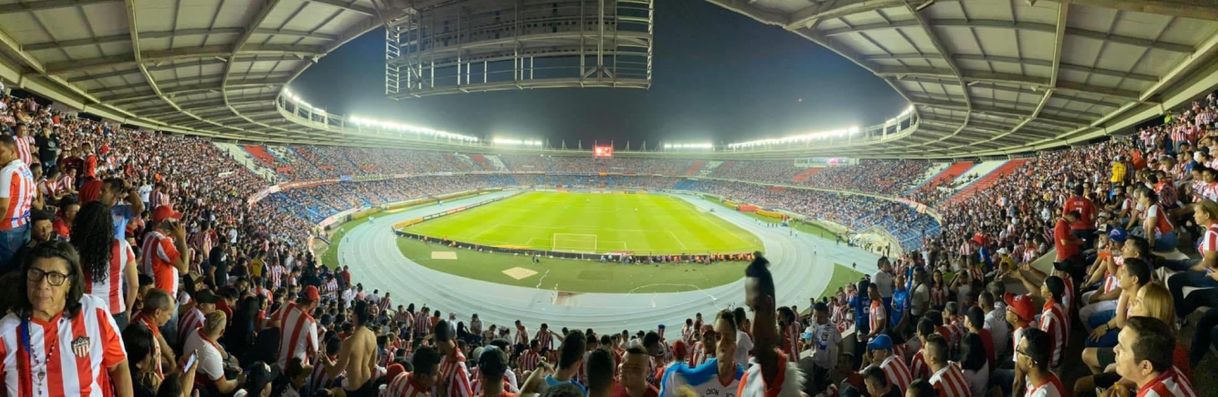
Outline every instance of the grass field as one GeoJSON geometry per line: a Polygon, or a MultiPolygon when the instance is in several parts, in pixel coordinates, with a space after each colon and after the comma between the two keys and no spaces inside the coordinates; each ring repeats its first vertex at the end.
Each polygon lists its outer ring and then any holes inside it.
{"type": "MultiPolygon", "coordinates": [[[[676,292],[699,290],[730,283],[743,277],[744,262],[722,262],[709,265],[690,264],[630,265],[579,260],[545,259],[539,264],[533,264],[529,256],[480,252],[468,249],[454,249],[434,243],[428,244],[414,239],[398,238],[398,247],[404,255],[423,266],[436,270],[469,278],[503,284],[570,292],[641,293],[676,292]],[[504,271],[516,268],[527,269],[537,274],[520,279],[506,275],[504,271]],[[457,260],[433,259],[433,252],[454,252],[457,260]]],[[[839,287],[858,281],[862,273],[837,263],[823,295],[831,294],[839,287]]]]}
{"type": "Polygon", "coordinates": [[[404,255],[419,264],[432,269],[464,277],[503,284],[570,292],[645,293],[694,291],[730,283],[743,277],[745,262],[721,262],[709,265],[693,264],[631,265],[582,260],[544,259],[538,264],[533,264],[529,256],[498,253],[489,253],[466,249],[454,249],[435,243],[425,243],[416,239],[398,238],[398,247],[404,255]],[[510,269],[526,269],[537,274],[518,279],[503,273],[510,269]],[[434,252],[454,252],[457,260],[433,259],[434,252]]]}
{"type": "Polygon", "coordinates": [[[450,240],[500,247],[589,253],[626,252],[637,254],[667,254],[736,253],[758,250],[763,246],[758,238],[738,227],[711,214],[703,213],[693,205],[675,197],[664,195],[612,193],[608,194],[549,192],[528,192],[494,203],[408,227],[404,231],[450,240]]]}

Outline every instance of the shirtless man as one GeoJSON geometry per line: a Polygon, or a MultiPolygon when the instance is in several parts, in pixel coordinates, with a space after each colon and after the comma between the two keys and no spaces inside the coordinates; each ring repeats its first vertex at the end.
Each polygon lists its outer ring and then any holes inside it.
{"type": "Polygon", "coordinates": [[[354,310],[354,322],[355,328],[351,335],[342,342],[337,360],[333,361],[325,360],[327,375],[332,379],[345,372],[346,376],[342,386],[346,396],[351,397],[376,397],[377,389],[372,380],[376,364],[376,336],[367,326],[371,314],[369,304],[365,301],[357,301],[354,310]]]}

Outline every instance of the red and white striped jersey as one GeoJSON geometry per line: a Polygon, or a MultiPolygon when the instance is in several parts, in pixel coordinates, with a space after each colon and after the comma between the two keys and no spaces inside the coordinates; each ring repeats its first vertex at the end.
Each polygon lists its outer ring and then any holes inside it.
{"type": "Polygon", "coordinates": [[[429,335],[432,331],[432,327],[431,318],[428,313],[421,312],[416,315],[415,324],[415,335],[429,335]]]}
{"type": "Polygon", "coordinates": [[[548,351],[553,350],[553,336],[548,329],[542,329],[544,330],[539,330],[535,336],[535,339],[539,341],[539,346],[542,351],[548,351]]]}
{"type": "Polygon", "coordinates": [[[539,365],[541,357],[539,353],[530,349],[525,351],[519,358],[519,369],[522,371],[533,371],[539,365]]]}
{"type": "Polygon", "coordinates": [[[1203,237],[1199,240],[1197,248],[1198,252],[1203,254],[1208,251],[1218,251],[1218,224],[1209,224],[1206,230],[1203,237]]]}
{"type": "Polygon", "coordinates": [[[911,371],[911,377],[919,379],[926,379],[930,376],[929,367],[925,361],[924,350],[918,350],[911,359],[910,367],[911,371]]]}
{"type": "Polygon", "coordinates": [[[193,332],[204,325],[205,316],[199,308],[196,305],[180,317],[178,324],[178,336],[177,340],[184,342],[190,335],[193,332]]]}
{"type": "Polygon", "coordinates": [[[452,353],[443,357],[439,365],[439,369],[437,381],[437,387],[447,384],[447,390],[442,394],[451,397],[473,397],[472,385],[470,383],[470,375],[465,363],[465,357],[460,351],[453,351],[452,353]]]}
{"type": "Polygon", "coordinates": [[[288,304],[283,310],[279,317],[280,339],[277,361],[282,368],[286,368],[287,361],[294,357],[300,358],[305,365],[309,363],[313,353],[317,351],[319,345],[317,324],[315,320],[294,302],[288,304]]]}
{"type": "Polygon", "coordinates": [[[125,240],[113,239],[112,243],[109,267],[106,279],[102,281],[91,280],[91,272],[87,271],[83,273],[85,281],[84,285],[85,293],[96,297],[106,304],[110,314],[120,314],[126,311],[125,289],[126,285],[125,270],[127,266],[134,266],[135,256],[129,244],[125,240]]]}
{"type": "Polygon", "coordinates": [[[113,318],[100,300],[88,295],[81,297],[81,308],[75,315],[65,319],[63,314],[48,321],[33,319],[23,321],[12,312],[0,320],[0,370],[8,396],[49,396],[84,395],[101,396],[109,393],[108,369],[126,360],[125,348],[113,318]],[[73,354],[73,345],[79,341],[87,345],[82,355],[73,354]]]}
{"type": "Polygon", "coordinates": [[[704,342],[700,341],[694,343],[693,347],[690,352],[689,367],[696,367],[702,364],[707,360],[709,356],[705,350],[704,342]]]}
{"type": "Polygon", "coordinates": [[[1052,367],[1057,367],[1068,336],[1067,319],[1061,306],[1050,301],[1045,303],[1039,322],[1039,329],[1049,334],[1053,349],[1051,364],[1052,367]]]}
{"type": "Polygon", "coordinates": [[[140,269],[144,274],[151,275],[154,280],[154,287],[162,290],[176,297],[179,281],[179,272],[174,264],[179,260],[180,254],[172,238],[163,234],[158,230],[154,230],[147,233],[142,248],[142,255],[140,269]]]}
{"type": "MultiPolygon", "coordinates": [[[[315,365],[308,384],[311,391],[312,390],[319,390],[323,388],[327,388],[330,384],[332,380],[327,374],[325,367],[326,366],[318,364],[320,365],[315,365]]],[[[339,373],[336,377],[343,377],[345,374],[345,370],[339,373]]],[[[331,356],[327,358],[332,361],[336,361],[337,357],[331,356]]]]}
{"type": "Polygon", "coordinates": [[[1066,396],[1066,390],[1059,378],[1052,372],[1048,371],[1049,378],[1037,386],[1032,384],[1030,378],[1025,382],[1026,397],[1059,397],[1066,396]]]}
{"type": "Polygon", "coordinates": [[[1147,210],[1145,216],[1148,219],[1152,217],[1156,219],[1155,227],[1156,237],[1174,230],[1174,228],[1167,216],[1161,209],[1158,204],[1152,204],[1147,210]]]}
{"type": "Polygon", "coordinates": [[[28,223],[30,216],[30,209],[36,193],[36,185],[33,179],[32,173],[26,164],[20,160],[14,160],[0,169],[0,197],[9,199],[8,205],[5,209],[4,218],[0,220],[0,231],[9,230],[23,226],[28,223]]]}
{"type": "Polygon", "coordinates": [[[322,295],[331,298],[335,297],[337,295],[338,287],[337,279],[331,278],[322,285],[321,291],[322,295]]]}
{"type": "Polygon", "coordinates": [[[30,145],[35,143],[33,136],[15,136],[18,157],[24,164],[33,164],[33,158],[30,145]]]}
{"type": "Polygon", "coordinates": [[[940,397],[970,397],[970,391],[968,383],[961,369],[954,363],[949,362],[945,367],[936,372],[930,377],[929,381],[936,390],[940,397]]]}
{"type": "Polygon", "coordinates": [[[913,379],[910,369],[897,355],[891,355],[882,362],[880,367],[883,371],[889,383],[898,387],[903,395],[907,390],[913,379]]]}
{"type": "Polygon", "coordinates": [[[385,389],[381,392],[380,397],[416,397],[431,396],[431,391],[419,386],[415,381],[412,373],[401,373],[391,380],[385,389]]]}
{"type": "Polygon", "coordinates": [[[282,288],[283,277],[286,273],[286,268],[281,265],[277,264],[270,268],[269,274],[269,278],[274,289],[282,288]]]}
{"type": "Polygon", "coordinates": [[[1195,391],[1187,377],[1183,375],[1178,368],[1174,367],[1169,371],[1165,371],[1153,380],[1138,390],[1137,397],[1196,397],[1195,391]]]}

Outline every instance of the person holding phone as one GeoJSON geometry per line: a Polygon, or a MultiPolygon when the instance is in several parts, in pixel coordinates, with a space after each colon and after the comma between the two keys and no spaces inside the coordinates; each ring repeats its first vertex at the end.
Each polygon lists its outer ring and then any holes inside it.
{"type": "Polygon", "coordinates": [[[232,393],[244,382],[244,374],[239,375],[234,379],[228,379],[225,375],[224,364],[228,355],[224,348],[216,342],[223,335],[227,319],[225,312],[216,310],[206,315],[203,326],[199,328],[188,336],[183,348],[183,352],[193,352],[197,355],[198,369],[203,378],[202,384],[209,390],[224,395],[232,393]]]}

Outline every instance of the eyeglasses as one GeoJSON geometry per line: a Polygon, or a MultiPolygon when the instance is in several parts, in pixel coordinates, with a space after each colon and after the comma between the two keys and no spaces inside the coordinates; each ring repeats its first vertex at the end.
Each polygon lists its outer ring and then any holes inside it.
{"type": "Polygon", "coordinates": [[[46,271],[36,268],[30,268],[27,272],[27,281],[34,282],[39,282],[45,278],[51,286],[62,286],[69,276],[70,275],[52,271],[46,271]]]}

